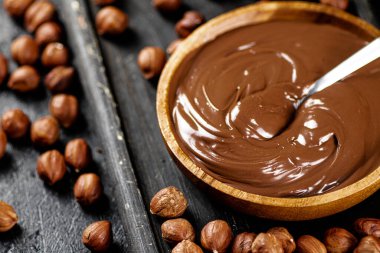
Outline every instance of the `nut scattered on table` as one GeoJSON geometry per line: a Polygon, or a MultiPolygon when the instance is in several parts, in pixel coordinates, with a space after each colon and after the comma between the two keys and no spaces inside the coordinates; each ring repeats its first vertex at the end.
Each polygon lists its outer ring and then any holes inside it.
{"type": "Polygon", "coordinates": [[[56,150],[52,150],[44,153],[38,158],[37,165],[37,172],[41,179],[50,185],[54,185],[55,184],[63,179],[67,171],[63,155],[58,151],[56,150]]]}
{"type": "Polygon", "coordinates": [[[344,10],[346,10],[347,9],[349,4],[349,0],[320,0],[320,3],[330,5],[337,8],[344,10]]]}
{"type": "Polygon", "coordinates": [[[35,33],[35,39],[38,45],[41,46],[47,45],[47,44],[61,41],[62,37],[62,29],[60,25],[58,23],[54,22],[46,22],[38,27],[35,33]]]}
{"type": "Polygon", "coordinates": [[[183,39],[177,39],[173,41],[168,45],[168,46],[166,50],[166,52],[170,55],[171,55],[175,52],[178,47],[183,41],[183,39]]]}
{"type": "Polygon", "coordinates": [[[31,130],[31,139],[33,143],[39,146],[45,147],[46,146],[51,146],[55,144],[58,140],[60,136],[60,132],[59,125],[56,119],[51,116],[45,116],[38,119],[34,122],[32,123],[31,130]]]}
{"type": "Polygon", "coordinates": [[[201,232],[201,243],[204,248],[215,253],[222,253],[226,252],[233,238],[233,234],[231,228],[228,223],[222,220],[216,220],[212,221],[205,225],[201,232]]]}
{"type": "Polygon", "coordinates": [[[239,234],[235,237],[235,238],[232,244],[232,248],[231,253],[252,253],[252,250],[251,250],[253,242],[255,239],[257,235],[254,233],[244,232],[239,234]]]}
{"type": "Polygon", "coordinates": [[[8,232],[10,230],[16,225],[18,221],[18,217],[13,207],[6,203],[2,201],[0,201],[0,233],[8,232]]]}
{"type": "Polygon", "coordinates": [[[324,237],[324,243],[326,247],[328,252],[337,253],[347,253],[352,252],[352,251],[355,247],[357,245],[358,241],[355,236],[345,229],[341,228],[331,228],[326,231],[324,237]]]}
{"type": "Polygon", "coordinates": [[[36,42],[31,36],[27,35],[21,35],[14,40],[11,45],[11,51],[12,57],[15,61],[21,65],[33,65],[38,59],[39,55],[39,51],[38,46],[36,42]]]}
{"type": "Polygon", "coordinates": [[[54,19],[56,10],[54,5],[50,2],[47,0],[38,0],[31,4],[27,9],[25,13],[24,20],[24,25],[27,31],[32,32],[34,32],[41,24],[45,23],[54,19]]]}
{"type": "Polygon", "coordinates": [[[380,238],[380,219],[372,218],[361,218],[355,221],[355,229],[359,234],[364,235],[369,235],[373,236],[377,238],[380,238]]]}
{"type": "Polygon", "coordinates": [[[97,252],[103,252],[107,250],[110,246],[112,242],[113,239],[112,234],[112,226],[110,222],[108,221],[100,221],[90,224],[84,231],[82,237],[82,241],[85,246],[92,251],[97,252]]]}
{"type": "Polygon", "coordinates": [[[69,53],[67,48],[61,43],[57,42],[52,42],[54,43],[49,43],[43,51],[41,56],[41,60],[42,64],[46,67],[51,68],[64,65],[67,65],[69,60],[69,53]]]}
{"type": "Polygon", "coordinates": [[[122,33],[127,29],[128,25],[128,15],[121,10],[115,7],[111,6],[108,6],[103,8],[97,13],[96,18],[96,25],[97,31],[99,35],[117,35],[122,33]]]}
{"type": "Polygon", "coordinates": [[[60,66],[54,68],[47,74],[45,78],[44,83],[47,89],[53,92],[62,92],[67,90],[71,85],[73,81],[75,73],[75,71],[73,67],[60,66]]]}
{"type": "Polygon", "coordinates": [[[78,172],[85,169],[91,163],[92,159],[91,150],[88,144],[84,139],[80,138],[72,140],[66,145],[65,152],[65,159],[67,164],[74,168],[76,172],[78,172]]]}
{"type": "Polygon", "coordinates": [[[0,53],[0,87],[1,85],[4,81],[8,74],[8,64],[7,60],[4,55],[0,53]]]}
{"type": "Polygon", "coordinates": [[[25,13],[27,9],[34,1],[35,0],[4,0],[3,5],[4,9],[8,12],[9,15],[13,17],[18,18],[22,17],[25,13]]]}
{"type": "Polygon", "coordinates": [[[96,5],[100,6],[112,4],[116,1],[114,0],[94,0],[96,5]]]}
{"type": "Polygon", "coordinates": [[[295,251],[296,247],[295,241],[293,237],[286,228],[282,227],[275,227],[268,230],[267,233],[274,235],[278,240],[281,243],[284,253],[291,253],[295,251]]]}
{"type": "Polygon", "coordinates": [[[195,29],[205,22],[205,19],[203,15],[197,11],[186,11],[182,19],[178,21],[175,27],[175,29],[179,37],[184,38],[188,37],[195,29]]]}
{"type": "Polygon", "coordinates": [[[159,47],[153,47],[149,46],[142,49],[139,53],[137,62],[143,75],[145,79],[151,79],[160,75],[165,65],[166,61],[166,56],[164,51],[159,47]]]}
{"type": "Polygon", "coordinates": [[[297,252],[302,253],[327,253],[327,250],[324,244],[316,238],[312,236],[308,235],[304,235],[299,238],[298,239],[296,244],[297,246],[297,252]]]}
{"type": "Polygon", "coordinates": [[[172,244],[176,244],[184,240],[187,240],[194,241],[195,237],[195,232],[193,227],[190,223],[190,222],[185,219],[181,218],[176,218],[178,219],[174,219],[168,220],[163,223],[161,227],[162,237],[165,241],[172,244]]]}
{"type": "Polygon", "coordinates": [[[92,205],[98,202],[102,196],[103,194],[103,187],[99,176],[93,173],[87,173],[79,176],[74,186],[74,195],[76,199],[81,205],[88,206],[92,205]]]}
{"type": "Polygon", "coordinates": [[[30,121],[27,115],[21,110],[16,108],[17,109],[12,109],[5,112],[2,116],[1,121],[1,125],[3,129],[7,136],[8,137],[14,139],[18,139],[24,137],[28,132],[30,125],[30,121]]]}
{"type": "Polygon", "coordinates": [[[284,251],[280,241],[274,235],[267,233],[259,233],[253,242],[251,247],[252,253],[258,253],[262,252],[271,253],[283,253],[284,251]]]}
{"type": "Polygon", "coordinates": [[[28,65],[24,65],[16,69],[11,75],[8,81],[8,88],[19,92],[29,92],[37,89],[39,85],[40,80],[40,76],[37,71],[34,67],[28,65]]]}
{"type": "Polygon", "coordinates": [[[178,244],[173,248],[172,253],[203,253],[202,249],[196,244],[193,242],[188,240],[184,240],[178,244]]]}
{"type": "Polygon", "coordinates": [[[365,236],[367,237],[363,237],[360,242],[356,249],[352,252],[356,253],[379,253],[380,251],[380,242],[378,238],[371,236],[365,236]]]}
{"type": "Polygon", "coordinates": [[[186,210],[188,206],[188,202],[184,195],[178,188],[171,186],[163,189],[158,192],[152,199],[150,203],[150,212],[155,215],[165,218],[176,218],[182,215],[186,210]]]}
{"type": "Polygon", "coordinates": [[[76,120],[78,116],[79,107],[77,98],[71,95],[61,94],[59,94],[52,97],[49,104],[49,110],[52,116],[58,120],[58,121],[63,127],[68,128],[72,126],[76,120]]]}
{"type": "Polygon", "coordinates": [[[164,13],[170,13],[178,11],[181,6],[182,3],[181,0],[153,0],[152,3],[155,8],[160,11],[164,13]]]}
{"type": "Polygon", "coordinates": [[[7,142],[7,138],[5,133],[0,126],[0,159],[4,157],[6,150],[7,142]]]}

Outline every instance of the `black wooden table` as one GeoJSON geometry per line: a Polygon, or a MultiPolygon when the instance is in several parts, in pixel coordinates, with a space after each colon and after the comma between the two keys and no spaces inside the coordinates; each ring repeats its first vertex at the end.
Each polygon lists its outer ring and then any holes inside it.
{"type": "MultiPolygon", "coordinates": [[[[75,176],[68,180],[66,186],[59,190],[52,189],[44,185],[35,173],[35,162],[38,152],[28,143],[13,143],[9,145],[7,155],[0,163],[0,199],[12,204],[16,209],[20,218],[19,225],[9,233],[0,235],[0,252],[87,252],[80,240],[82,231],[87,224],[95,220],[108,219],[112,220],[115,242],[110,252],[170,252],[170,247],[160,239],[161,220],[148,214],[149,202],[154,193],[166,186],[173,185],[183,190],[191,203],[185,215],[194,225],[198,233],[207,222],[214,219],[226,219],[232,226],[235,233],[246,231],[261,232],[273,226],[286,226],[295,236],[307,233],[319,236],[332,225],[352,229],[352,223],[357,217],[370,216],[380,217],[380,194],[376,194],[356,207],[328,218],[304,222],[281,222],[265,220],[240,214],[215,202],[197,188],[179,171],[167,152],[159,131],[155,109],[156,83],[143,80],[136,63],[137,52],[144,46],[153,45],[165,47],[175,38],[174,25],[180,15],[166,17],[157,12],[151,5],[150,0],[119,0],[117,5],[130,16],[130,29],[123,35],[116,38],[100,38],[95,36],[92,25],[97,8],[90,0],[55,0],[61,20],[66,26],[68,36],[67,41],[72,50],[74,63],[79,72],[82,88],[75,89],[75,94],[80,97],[83,118],[77,128],[63,132],[63,138],[58,148],[62,150],[64,142],[77,136],[85,137],[93,148],[94,160],[92,167],[102,177],[107,198],[98,209],[84,210],[74,201],[71,191],[75,176]],[[119,115],[123,132],[119,132],[118,116],[114,112],[119,115]],[[113,95],[119,107],[114,107],[113,95]]],[[[42,89],[32,96],[15,94],[1,86],[0,91],[0,114],[10,107],[21,107],[33,119],[47,113],[47,104],[50,94],[42,89]]],[[[250,0],[184,0],[185,5],[182,11],[189,9],[200,10],[209,19],[228,10],[254,2],[250,0]]],[[[9,57],[9,44],[16,35],[24,31],[0,8],[0,50],[9,57]]],[[[380,3],[376,0],[369,1],[357,0],[352,2],[349,11],[378,26],[380,22],[380,3]]],[[[12,62],[11,69],[16,68],[12,62]]]]}

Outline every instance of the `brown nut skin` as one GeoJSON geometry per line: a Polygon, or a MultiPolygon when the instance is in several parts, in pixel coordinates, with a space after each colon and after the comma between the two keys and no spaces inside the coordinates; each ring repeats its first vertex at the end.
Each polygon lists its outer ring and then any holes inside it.
{"type": "Polygon", "coordinates": [[[152,0],[152,3],[155,8],[160,11],[164,13],[171,13],[177,11],[178,11],[181,6],[182,3],[181,0],[152,0]]]}
{"type": "Polygon", "coordinates": [[[0,87],[1,85],[4,81],[8,74],[8,64],[7,60],[4,55],[0,53],[0,87]]]}
{"type": "Polygon", "coordinates": [[[360,218],[355,221],[355,230],[361,235],[371,235],[377,238],[380,238],[380,219],[372,218],[360,218]]]}
{"type": "Polygon", "coordinates": [[[357,253],[379,253],[380,251],[380,242],[378,238],[371,236],[367,236],[362,238],[359,244],[356,249],[352,252],[357,253]]]}
{"type": "Polygon", "coordinates": [[[88,206],[92,205],[99,201],[103,194],[103,187],[99,176],[93,173],[85,173],[87,174],[82,174],[77,180],[74,186],[74,195],[76,199],[81,205],[88,206]]]}
{"type": "Polygon", "coordinates": [[[4,0],[3,5],[4,9],[8,12],[9,15],[13,17],[18,18],[22,17],[25,13],[27,9],[34,1],[35,0],[4,0]]]}
{"type": "Polygon", "coordinates": [[[60,136],[60,130],[59,125],[56,119],[50,116],[45,116],[38,119],[34,122],[32,123],[31,130],[31,139],[33,143],[39,146],[45,147],[54,145],[58,140],[60,136]]]}
{"type": "Polygon", "coordinates": [[[325,245],[316,238],[312,236],[308,235],[304,235],[299,238],[298,239],[296,244],[297,246],[297,252],[302,253],[327,253],[327,249],[326,249],[325,245]]]}
{"type": "Polygon", "coordinates": [[[253,242],[251,248],[251,252],[254,253],[261,253],[265,252],[266,253],[283,253],[284,251],[282,247],[281,243],[274,235],[267,233],[259,233],[253,242]]]}
{"type": "Polygon", "coordinates": [[[172,244],[176,244],[184,240],[187,240],[194,241],[195,237],[195,232],[193,227],[190,223],[190,222],[185,219],[181,218],[176,218],[178,219],[173,219],[165,221],[162,225],[161,228],[162,236],[163,240],[167,242],[172,244]]]}
{"type": "Polygon", "coordinates": [[[11,51],[12,57],[18,64],[23,65],[33,65],[38,59],[39,55],[39,51],[37,43],[31,36],[27,35],[21,35],[14,40],[11,45],[11,51]]]}
{"type": "Polygon", "coordinates": [[[14,139],[18,139],[24,137],[28,132],[30,125],[30,121],[28,117],[22,110],[18,109],[13,109],[6,111],[2,116],[1,121],[1,125],[4,131],[8,137],[14,139]]]}
{"type": "Polygon", "coordinates": [[[47,74],[45,78],[44,83],[47,89],[54,93],[66,91],[71,85],[73,81],[75,73],[75,71],[73,67],[60,66],[54,68],[47,74]]]}
{"type": "Polygon", "coordinates": [[[91,224],[84,230],[82,237],[82,241],[85,246],[89,249],[94,252],[103,252],[107,251],[111,244],[113,240],[112,231],[112,226],[110,222],[108,221],[99,221],[91,224]]]}
{"type": "Polygon", "coordinates": [[[168,46],[166,50],[167,54],[172,55],[183,41],[183,39],[177,39],[173,41],[172,41],[168,46]]]}
{"type": "Polygon", "coordinates": [[[275,227],[268,230],[267,233],[274,235],[280,242],[284,251],[284,253],[291,253],[295,251],[296,247],[295,241],[293,237],[286,228],[282,227],[275,227]]]}
{"type": "Polygon", "coordinates": [[[44,153],[38,158],[37,165],[37,172],[40,178],[48,184],[50,185],[54,185],[55,184],[63,179],[67,171],[63,155],[58,151],[56,150],[52,150],[44,153]]]}
{"type": "Polygon", "coordinates": [[[174,247],[171,253],[203,253],[203,251],[198,245],[193,242],[188,240],[185,240],[181,242],[174,247]]]}
{"type": "Polygon", "coordinates": [[[8,88],[19,92],[28,92],[36,90],[38,88],[40,81],[40,77],[37,71],[34,67],[26,65],[25,65],[16,69],[11,75],[8,81],[8,88]]]}
{"type": "Polygon", "coordinates": [[[243,232],[243,233],[238,234],[235,238],[232,244],[232,248],[231,253],[250,253],[252,252],[251,249],[253,242],[255,239],[257,235],[254,233],[243,232]]]}
{"type": "Polygon", "coordinates": [[[49,21],[53,20],[56,12],[56,10],[53,4],[47,0],[38,0],[40,1],[36,1],[29,6],[25,13],[24,20],[24,25],[27,31],[30,32],[34,32],[40,25],[49,21]]]}
{"type": "Polygon", "coordinates": [[[78,172],[86,168],[91,163],[92,159],[91,151],[89,146],[85,140],[80,138],[72,140],[66,145],[65,152],[65,159],[67,164],[74,168],[76,172],[78,172]]]}
{"type": "Polygon", "coordinates": [[[201,232],[201,243],[204,248],[215,253],[222,253],[226,252],[233,238],[233,234],[231,228],[228,223],[222,220],[215,220],[205,225],[201,232]]]}
{"type": "Polygon", "coordinates": [[[4,233],[9,231],[10,230],[16,225],[18,221],[18,217],[13,207],[6,203],[2,201],[0,201],[0,233],[4,233]]]}
{"type": "Polygon", "coordinates": [[[340,9],[345,10],[347,9],[349,4],[349,0],[320,0],[321,5],[322,4],[326,4],[340,9]]]}
{"type": "Polygon", "coordinates": [[[348,231],[342,228],[331,228],[326,231],[324,237],[324,243],[326,247],[328,252],[335,253],[345,253],[352,252],[352,251],[355,247],[357,245],[358,241],[355,236],[348,231]]]}
{"type": "Polygon", "coordinates": [[[138,57],[137,62],[143,75],[145,79],[151,79],[160,75],[165,65],[166,61],[166,56],[164,51],[159,47],[144,47],[139,53],[138,57]]]}
{"type": "Polygon", "coordinates": [[[186,11],[182,19],[178,21],[175,27],[175,29],[179,37],[184,38],[188,37],[195,29],[205,22],[205,20],[204,16],[200,13],[196,11],[186,11]]]}
{"type": "Polygon", "coordinates": [[[115,7],[111,6],[108,6],[103,8],[97,13],[96,18],[96,25],[97,31],[99,35],[118,35],[122,33],[127,29],[128,25],[128,15],[121,10],[115,7]]]}
{"type": "Polygon", "coordinates": [[[78,116],[79,110],[78,102],[77,98],[71,95],[61,94],[59,94],[52,97],[49,104],[49,110],[52,116],[58,120],[58,121],[63,127],[68,128],[72,126],[76,120],[78,116]]]}
{"type": "Polygon", "coordinates": [[[7,142],[7,138],[5,133],[0,126],[0,159],[4,157],[6,150],[7,142]]]}
{"type": "Polygon", "coordinates": [[[41,60],[42,64],[46,67],[51,68],[64,65],[67,65],[69,60],[69,53],[67,48],[61,43],[57,42],[52,42],[54,43],[49,43],[43,51],[42,53],[41,60]]]}
{"type": "Polygon", "coordinates": [[[38,27],[35,33],[35,38],[36,42],[39,46],[43,46],[49,44],[49,43],[58,42],[62,39],[62,29],[60,25],[55,22],[46,22],[38,27]]]}
{"type": "Polygon", "coordinates": [[[155,215],[165,218],[176,218],[182,215],[186,210],[188,206],[188,202],[183,193],[177,188],[173,186],[168,187],[161,190],[157,193],[155,195],[152,199],[150,203],[150,212],[155,215]]]}
{"type": "Polygon", "coordinates": [[[95,4],[99,6],[102,6],[112,4],[116,1],[114,0],[95,0],[95,4]]]}

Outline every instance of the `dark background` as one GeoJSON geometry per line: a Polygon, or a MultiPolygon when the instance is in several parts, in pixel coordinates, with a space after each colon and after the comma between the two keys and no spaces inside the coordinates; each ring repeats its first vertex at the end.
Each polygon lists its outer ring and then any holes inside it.
{"type": "MultiPolygon", "coordinates": [[[[167,152],[159,131],[155,110],[156,90],[157,81],[149,82],[144,80],[136,64],[137,53],[142,47],[152,45],[166,47],[176,36],[174,29],[175,22],[180,18],[182,13],[172,16],[163,16],[151,6],[150,0],[118,0],[116,5],[124,10],[130,17],[130,27],[126,33],[115,38],[93,38],[98,40],[112,92],[118,104],[118,109],[130,158],[145,205],[145,211],[148,211],[150,198],[161,188],[172,185],[182,189],[189,200],[190,206],[185,216],[195,226],[198,238],[201,229],[208,221],[216,219],[226,219],[232,226],[235,233],[246,231],[261,232],[273,226],[285,226],[296,236],[303,234],[312,234],[321,238],[324,231],[332,226],[340,226],[352,230],[352,223],[356,218],[367,216],[380,217],[380,194],[376,194],[361,204],[347,211],[328,218],[304,222],[286,222],[270,221],[247,216],[237,213],[218,203],[199,190],[178,170],[167,152]]],[[[81,243],[81,233],[88,223],[101,219],[110,219],[113,223],[115,242],[111,252],[132,252],[134,239],[124,232],[121,219],[118,212],[125,212],[115,204],[119,199],[116,190],[118,186],[109,172],[109,166],[104,158],[104,146],[95,130],[101,117],[92,113],[90,97],[85,94],[79,85],[72,91],[80,98],[83,118],[77,128],[63,132],[62,142],[56,147],[62,150],[66,141],[77,136],[85,137],[93,148],[95,161],[91,168],[100,174],[104,183],[107,199],[95,210],[84,210],[74,201],[71,190],[75,179],[74,173],[69,176],[61,188],[53,189],[44,185],[35,173],[35,164],[39,151],[34,149],[30,143],[10,143],[6,157],[0,161],[0,198],[15,207],[20,218],[19,225],[9,233],[0,235],[0,252],[88,252],[81,243]]],[[[47,107],[50,94],[43,89],[32,95],[18,95],[6,89],[3,85],[0,89],[0,114],[9,108],[20,107],[33,119],[48,113],[47,107]]],[[[184,7],[181,12],[190,9],[199,10],[209,19],[228,10],[254,2],[247,0],[184,0],[184,7]]],[[[19,24],[15,22],[0,7],[0,51],[9,56],[9,44],[19,34],[25,32],[19,24]]],[[[357,0],[351,2],[349,11],[378,26],[380,19],[380,2],[375,0],[369,1],[357,0]]],[[[170,247],[160,239],[160,227],[162,220],[148,215],[155,236],[157,247],[160,252],[170,252],[170,247]]],[[[89,15],[92,20],[98,8],[90,0],[84,1],[89,15]]],[[[55,0],[62,22],[66,24],[70,16],[62,15],[59,8],[64,1],[55,0]]],[[[78,45],[71,38],[67,38],[68,44],[75,50],[78,45]]],[[[73,54],[74,63],[79,64],[84,60],[73,54]]],[[[12,62],[11,69],[16,66],[12,62]]]]}

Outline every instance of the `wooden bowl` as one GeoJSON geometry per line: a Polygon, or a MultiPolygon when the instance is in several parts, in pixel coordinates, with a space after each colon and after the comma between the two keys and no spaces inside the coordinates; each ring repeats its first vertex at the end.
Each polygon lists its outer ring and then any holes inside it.
{"type": "Polygon", "coordinates": [[[214,18],[202,26],[183,42],[168,62],[160,78],[157,94],[157,111],[160,128],[166,144],[172,156],[182,170],[191,180],[211,194],[214,198],[239,211],[261,217],[280,220],[307,220],[327,216],[344,210],[364,200],[380,188],[380,167],[364,178],[357,182],[339,190],[311,197],[297,198],[280,198],[263,196],[246,192],[232,187],[219,181],[207,174],[192,161],[179,146],[172,121],[170,103],[175,95],[176,85],[173,81],[174,74],[185,58],[190,53],[216,37],[226,32],[242,26],[261,23],[274,20],[298,20],[332,24],[351,31],[368,41],[380,35],[380,31],[366,22],[347,13],[334,8],[318,4],[299,2],[264,2],[237,9],[214,18]]]}

